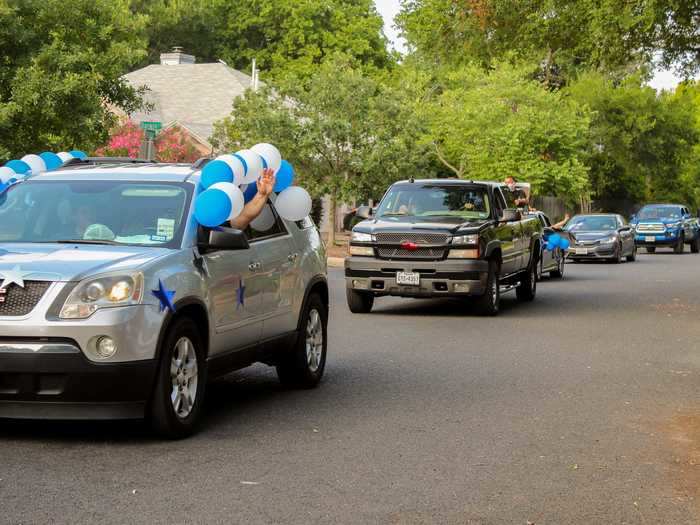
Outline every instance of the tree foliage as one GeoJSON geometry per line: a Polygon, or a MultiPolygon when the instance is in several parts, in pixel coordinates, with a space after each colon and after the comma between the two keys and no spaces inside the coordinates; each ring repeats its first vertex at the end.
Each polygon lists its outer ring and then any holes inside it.
{"type": "Polygon", "coordinates": [[[142,37],[146,18],[131,14],[128,0],[0,0],[0,150],[0,158],[49,149],[77,147],[89,150],[104,140],[113,121],[108,106],[117,106],[128,112],[140,104],[138,94],[120,79],[121,75],[144,57],[146,42],[142,37]]]}
{"type": "Polygon", "coordinates": [[[383,23],[371,0],[328,0],[321,2],[314,0],[243,0],[235,2],[228,0],[137,0],[133,7],[135,12],[146,13],[150,16],[149,33],[149,53],[151,61],[155,61],[159,53],[168,50],[175,45],[182,46],[203,61],[223,60],[234,68],[248,70],[254,57],[259,67],[276,75],[292,73],[297,76],[309,76],[326,57],[339,52],[354,58],[357,62],[370,69],[384,68],[391,63],[382,31],[383,23]]]}

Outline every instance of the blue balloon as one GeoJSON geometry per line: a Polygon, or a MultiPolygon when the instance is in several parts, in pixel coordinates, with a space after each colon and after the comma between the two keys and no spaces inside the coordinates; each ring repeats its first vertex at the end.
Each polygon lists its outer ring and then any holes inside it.
{"type": "Polygon", "coordinates": [[[74,150],[67,152],[74,157],[84,160],[88,158],[87,154],[85,152],[78,150],[74,150]]]}
{"type": "Polygon", "coordinates": [[[10,186],[18,182],[18,179],[13,177],[14,178],[11,178],[6,182],[7,186],[10,186]]]}
{"type": "Polygon", "coordinates": [[[561,236],[560,235],[555,233],[549,237],[548,242],[551,242],[555,247],[559,246],[560,240],[561,240],[561,236]]]}
{"type": "Polygon", "coordinates": [[[546,245],[546,249],[550,251],[554,251],[557,247],[557,245],[552,242],[551,239],[547,241],[546,245]]]}
{"type": "Polygon", "coordinates": [[[244,202],[247,203],[253,199],[257,193],[257,184],[255,183],[249,183],[243,193],[244,195],[244,202]]]}
{"type": "Polygon", "coordinates": [[[46,152],[38,154],[44,161],[46,165],[47,170],[50,171],[62,166],[63,162],[58,155],[52,152],[46,152]]]}
{"type": "Polygon", "coordinates": [[[276,180],[274,188],[274,192],[280,192],[292,185],[294,178],[295,174],[292,166],[287,160],[282,160],[280,167],[276,175],[276,180]]]}
{"type": "Polygon", "coordinates": [[[206,190],[215,183],[224,182],[232,183],[234,178],[233,172],[226,162],[219,160],[215,160],[207,163],[202,170],[201,184],[206,190]]]}
{"type": "Polygon", "coordinates": [[[226,222],[232,211],[232,205],[229,196],[223,191],[216,189],[208,189],[198,195],[195,205],[195,218],[200,225],[211,228],[219,226],[226,222]]]}
{"type": "Polygon", "coordinates": [[[27,173],[31,171],[31,167],[25,162],[20,160],[11,160],[4,165],[16,172],[19,176],[27,173]]]}
{"type": "Polygon", "coordinates": [[[565,238],[560,238],[560,241],[559,246],[562,250],[566,250],[570,247],[570,243],[569,239],[565,238]]]}
{"type": "Polygon", "coordinates": [[[3,194],[10,185],[9,183],[0,183],[0,195],[3,194]]]}
{"type": "Polygon", "coordinates": [[[247,163],[243,157],[237,154],[233,154],[233,156],[240,160],[243,165],[244,169],[244,174],[247,174],[248,170],[248,166],[247,163]]]}
{"type": "Polygon", "coordinates": [[[264,157],[260,156],[262,160],[263,169],[267,169],[268,167],[267,163],[264,157]]]}

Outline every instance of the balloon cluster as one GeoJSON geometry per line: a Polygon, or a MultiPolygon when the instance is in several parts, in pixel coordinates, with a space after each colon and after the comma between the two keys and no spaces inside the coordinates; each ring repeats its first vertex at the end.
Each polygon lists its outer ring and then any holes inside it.
{"type": "MultiPolygon", "coordinates": [[[[311,198],[304,188],[292,185],[294,178],[294,171],[290,163],[282,159],[279,150],[271,144],[261,143],[250,148],[231,154],[222,155],[206,164],[202,171],[200,184],[203,190],[199,195],[195,204],[195,218],[200,225],[212,228],[234,219],[242,212],[245,204],[254,198],[257,193],[257,181],[262,175],[264,169],[272,169],[276,177],[274,190],[278,195],[274,201],[274,205],[279,215],[286,220],[295,221],[301,220],[311,212],[311,198]]],[[[251,222],[251,226],[259,231],[266,231],[274,225],[275,219],[269,207],[265,207],[259,216],[251,222]]]]}
{"type": "Polygon", "coordinates": [[[30,154],[26,155],[19,160],[11,160],[0,168],[0,194],[11,185],[33,175],[54,170],[62,166],[67,162],[75,158],[86,159],[87,157],[86,153],[78,150],[74,150],[69,152],[61,152],[57,154],[52,152],[43,152],[38,155],[34,154],[30,154]]]}
{"type": "Polygon", "coordinates": [[[555,249],[559,248],[564,251],[568,249],[570,245],[570,240],[557,234],[552,234],[547,240],[546,249],[550,251],[554,251],[555,249]]]}

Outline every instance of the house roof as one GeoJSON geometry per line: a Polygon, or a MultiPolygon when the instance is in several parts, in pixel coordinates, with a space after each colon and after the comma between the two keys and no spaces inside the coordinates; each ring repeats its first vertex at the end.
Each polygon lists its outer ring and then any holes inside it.
{"type": "Polygon", "coordinates": [[[131,119],[137,122],[146,121],[161,121],[164,128],[176,123],[186,128],[201,141],[208,141],[213,132],[213,123],[231,114],[233,100],[251,86],[252,77],[229,67],[222,63],[207,63],[203,64],[150,65],[127,74],[123,77],[133,86],[138,87],[145,86],[149,89],[144,98],[153,108],[148,112],[140,112],[130,115],[131,119]]]}

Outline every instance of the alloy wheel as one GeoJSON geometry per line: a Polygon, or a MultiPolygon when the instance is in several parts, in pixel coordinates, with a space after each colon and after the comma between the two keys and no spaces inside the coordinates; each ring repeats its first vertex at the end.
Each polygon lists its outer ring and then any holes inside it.
{"type": "Polygon", "coordinates": [[[324,337],[323,330],[323,324],[319,313],[315,308],[309,312],[309,316],[306,329],[306,340],[305,344],[306,352],[307,364],[311,372],[316,372],[320,368],[322,358],[324,337]]]}
{"type": "Polygon", "coordinates": [[[194,345],[190,339],[186,337],[181,337],[176,343],[171,360],[170,374],[172,386],[171,395],[171,401],[174,412],[179,418],[184,419],[188,417],[192,410],[196,400],[198,384],[198,368],[197,357],[194,345]]]}

